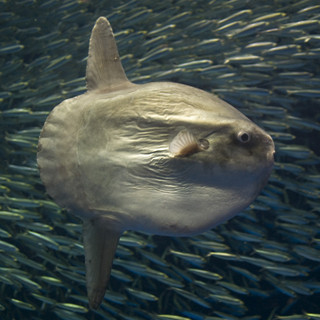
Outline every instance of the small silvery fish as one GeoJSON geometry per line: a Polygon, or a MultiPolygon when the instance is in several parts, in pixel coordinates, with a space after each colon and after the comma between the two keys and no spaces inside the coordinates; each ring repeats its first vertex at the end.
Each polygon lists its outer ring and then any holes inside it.
{"type": "Polygon", "coordinates": [[[249,36],[261,30],[268,25],[268,23],[263,21],[261,22],[256,22],[248,25],[242,28],[237,29],[229,33],[231,34],[227,35],[232,39],[233,38],[239,38],[249,36]]]}
{"type": "Polygon", "coordinates": [[[151,36],[158,36],[164,34],[164,35],[168,33],[168,30],[169,32],[171,28],[172,29],[176,27],[176,25],[174,24],[168,24],[170,25],[166,25],[162,27],[155,29],[147,33],[151,36]]]}
{"type": "Polygon", "coordinates": [[[211,64],[212,66],[212,61],[210,60],[192,60],[192,61],[184,63],[177,65],[178,68],[182,68],[187,69],[191,68],[192,69],[201,68],[205,68],[210,66],[211,64]]]}
{"type": "Polygon", "coordinates": [[[12,44],[10,45],[0,46],[0,55],[10,54],[18,52],[24,49],[24,45],[18,44],[12,44]]]}
{"type": "Polygon", "coordinates": [[[137,290],[127,287],[126,289],[128,293],[129,293],[135,297],[140,299],[143,300],[152,301],[156,301],[159,299],[154,295],[143,291],[137,290]]]}
{"type": "Polygon", "coordinates": [[[255,249],[255,252],[264,257],[272,261],[285,262],[286,262],[292,259],[292,258],[289,254],[285,252],[272,249],[262,248],[264,249],[255,249]]]}
{"type": "Polygon", "coordinates": [[[219,26],[220,24],[229,23],[235,20],[244,19],[248,18],[253,13],[252,10],[248,9],[244,10],[238,11],[237,12],[223,19],[218,21],[219,26]]]}
{"type": "Polygon", "coordinates": [[[186,32],[190,31],[193,35],[198,35],[206,32],[211,29],[214,24],[212,20],[208,20],[204,19],[204,20],[197,21],[193,23],[190,25],[186,26],[185,30],[186,32]]]}
{"type": "Polygon", "coordinates": [[[39,279],[44,282],[54,286],[63,286],[63,284],[61,280],[59,279],[47,276],[40,276],[39,279]]]}
{"type": "Polygon", "coordinates": [[[303,271],[301,271],[296,268],[288,266],[277,266],[279,265],[271,266],[266,266],[268,265],[264,266],[265,269],[275,274],[278,274],[291,277],[294,277],[302,275],[307,275],[307,273],[303,271]]]}
{"type": "Polygon", "coordinates": [[[257,53],[262,51],[260,50],[264,50],[269,49],[276,46],[276,43],[274,42],[253,42],[255,43],[251,43],[245,47],[246,51],[249,51],[251,53],[257,52],[257,53]]]}
{"type": "Polygon", "coordinates": [[[207,255],[208,257],[212,256],[225,260],[239,260],[239,257],[236,255],[231,253],[225,252],[211,252],[207,255]]]}
{"type": "MultiPolygon", "coordinates": [[[[117,304],[125,305],[127,298],[124,294],[120,294],[116,292],[112,292],[110,291],[106,293],[104,297],[107,300],[113,302],[117,304]]],[[[113,274],[113,271],[112,272],[113,274]]]]}
{"type": "Polygon", "coordinates": [[[113,277],[117,279],[126,283],[134,281],[132,280],[134,279],[130,276],[121,271],[114,268],[113,268],[111,273],[111,277],[113,277]]]}
{"type": "Polygon", "coordinates": [[[52,71],[60,67],[69,61],[72,57],[72,55],[67,55],[56,59],[51,62],[50,63],[45,69],[46,73],[48,71],[52,71]]]}
{"type": "Polygon", "coordinates": [[[36,310],[36,307],[33,305],[29,303],[27,303],[17,299],[12,298],[11,297],[10,302],[13,304],[18,308],[24,310],[36,310]]]}
{"type": "Polygon", "coordinates": [[[41,295],[37,293],[31,293],[32,296],[38,300],[46,304],[53,305],[57,302],[56,301],[45,296],[41,295]]]}
{"type": "Polygon", "coordinates": [[[174,250],[170,249],[170,251],[169,252],[179,258],[197,266],[202,266],[205,261],[204,258],[198,255],[194,254],[181,252],[174,250]]]}
{"type": "Polygon", "coordinates": [[[298,245],[293,248],[293,249],[297,254],[308,259],[315,261],[320,261],[320,250],[308,246],[298,245]]]}
{"type": "Polygon", "coordinates": [[[172,48],[165,47],[155,51],[154,50],[150,53],[145,56],[138,61],[142,62],[149,62],[158,59],[163,58],[169,55],[173,50],[172,48]]]}
{"type": "Polygon", "coordinates": [[[195,274],[196,275],[200,277],[201,277],[212,280],[219,280],[223,278],[222,276],[216,273],[215,273],[200,269],[188,268],[188,271],[195,274]]]}
{"type": "Polygon", "coordinates": [[[226,59],[224,63],[227,64],[235,64],[237,65],[242,64],[248,64],[257,63],[262,61],[262,58],[258,56],[250,54],[245,54],[245,55],[230,57],[226,59]]]}
{"type": "Polygon", "coordinates": [[[214,31],[219,34],[225,34],[225,33],[229,34],[234,30],[238,30],[239,27],[243,26],[243,23],[240,21],[236,21],[228,23],[224,25],[223,25],[214,31]]]}
{"type": "Polygon", "coordinates": [[[229,268],[245,277],[246,278],[255,282],[259,282],[259,277],[246,269],[230,265],[229,268]]]}
{"type": "Polygon", "coordinates": [[[12,273],[11,276],[12,279],[15,280],[16,280],[24,286],[28,288],[29,290],[33,291],[37,291],[41,289],[43,287],[37,283],[30,279],[26,276],[25,275],[12,273]]]}
{"type": "Polygon", "coordinates": [[[192,12],[191,11],[187,11],[187,12],[178,13],[177,15],[173,16],[166,22],[171,23],[172,23],[176,24],[186,19],[190,15],[191,15],[192,12]]]}
{"type": "Polygon", "coordinates": [[[239,294],[246,295],[248,294],[248,290],[233,283],[228,282],[224,281],[219,281],[218,284],[219,285],[225,288],[229,289],[229,290],[239,294]]]}
{"type": "Polygon", "coordinates": [[[188,292],[182,289],[178,288],[171,288],[180,295],[189,300],[190,300],[195,303],[205,308],[210,309],[211,307],[209,303],[202,299],[198,297],[194,294],[190,292],[188,292]]]}
{"type": "Polygon", "coordinates": [[[320,26],[320,21],[318,20],[300,20],[302,21],[288,23],[283,25],[282,28],[282,29],[286,30],[293,29],[300,29],[304,31],[309,30],[309,31],[314,30],[318,30],[318,29],[320,26]]]}
{"type": "Polygon", "coordinates": [[[11,238],[12,236],[9,232],[1,228],[0,229],[0,238],[11,238]]]}
{"type": "Polygon", "coordinates": [[[208,297],[208,299],[222,303],[227,305],[234,306],[244,305],[243,301],[237,298],[230,295],[226,295],[210,294],[208,297]]]}
{"type": "Polygon", "coordinates": [[[263,21],[267,21],[276,20],[274,19],[278,20],[280,17],[280,19],[286,16],[286,14],[282,12],[277,12],[275,13],[268,14],[261,16],[260,16],[257,18],[253,19],[254,22],[263,21]]]}
{"type": "Polygon", "coordinates": [[[291,45],[286,45],[278,46],[268,49],[265,50],[261,53],[265,56],[282,55],[290,55],[299,52],[300,48],[300,46],[293,44],[291,45]]]}
{"type": "Polygon", "coordinates": [[[115,259],[114,264],[117,265],[121,266],[126,269],[132,272],[133,273],[140,275],[144,275],[146,272],[148,267],[145,265],[131,261],[127,261],[119,259],[115,259]]]}
{"type": "Polygon", "coordinates": [[[1,240],[0,241],[0,249],[1,251],[10,252],[16,252],[20,250],[15,246],[5,241],[1,240]]]}
{"type": "Polygon", "coordinates": [[[306,295],[312,295],[312,291],[308,288],[305,286],[303,282],[295,281],[286,280],[285,283],[285,284],[288,288],[293,290],[295,292],[299,294],[306,295]]]}
{"type": "Polygon", "coordinates": [[[279,154],[283,154],[297,159],[306,159],[313,155],[313,151],[308,148],[309,147],[298,145],[287,145],[279,147],[279,154]]]}
{"type": "Polygon", "coordinates": [[[56,50],[56,49],[61,47],[66,44],[69,40],[67,39],[58,39],[60,40],[53,41],[48,44],[47,49],[47,50],[51,51],[49,50],[56,50]]]}
{"type": "Polygon", "coordinates": [[[56,307],[60,308],[74,312],[81,313],[87,313],[88,311],[88,309],[82,306],[70,303],[58,303],[57,302],[56,307]]]}
{"type": "Polygon", "coordinates": [[[150,14],[153,11],[149,9],[143,9],[145,10],[141,10],[127,18],[123,19],[123,26],[126,27],[134,26],[135,24],[140,22],[142,20],[147,19],[150,14]]]}

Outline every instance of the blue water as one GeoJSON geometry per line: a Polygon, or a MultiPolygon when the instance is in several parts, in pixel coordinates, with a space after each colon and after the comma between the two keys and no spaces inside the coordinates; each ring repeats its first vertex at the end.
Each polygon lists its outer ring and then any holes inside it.
{"type": "Polygon", "coordinates": [[[175,319],[162,314],[194,319],[320,319],[320,279],[319,272],[320,250],[319,220],[320,202],[319,146],[320,136],[319,90],[320,78],[320,7],[317,1],[185,1],[78,1],[0,2],[1,39],[0,44],[1,80],[0,99],[1,153],[0,198],[0,319],[175,319]],[[271,134],[276,144],[276,164],[268,185],[252,206],[236,217],[211,232],[191,238],[154,237],[133,233],[125,234],[131,241],[122,241],[117,252],[109,288],[102,307],[96,312],[88,310],[84,274],[84,263],[80,221],[55,205],[46,194],[36,167],[37,140],[42,126],[49,112],[60,102],[85,91],[85,71],[89,37],[95,21],[99,16],[106,16],[113,26],[124,68],[129,79],[137,83],[164,80],[185,83],[215,93],[239,109],[271,134]],[[216,280],[199,276],[193,269],[199,269],[220,275],[216,280]],[[196,255],[187,260],[169,250],[196,255]],[[197,61],[192,67],[179,65],[197,61]]]}

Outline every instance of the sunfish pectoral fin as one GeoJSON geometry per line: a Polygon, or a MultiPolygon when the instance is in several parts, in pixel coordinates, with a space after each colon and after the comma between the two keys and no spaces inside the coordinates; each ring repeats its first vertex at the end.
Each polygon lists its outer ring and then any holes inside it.
{"type": "Polygon", "coordinates": [[[99,306],[104,296],[106,289],[109,280],[114,256],[121,233],[121,231],[108,220],[103,218],[96,218],[85,220],[83,226],[83,232],[85,255],[86,277],[87,291],[90,308],[97,309],[99,306]]]}
{"type": "Polygon", "coordinates": [[[97,20],[91,34],[87,64],[86,74],[87,88],[89,90],[101,89],[106,90],[115,90],[126,86],[132,84],[127,78],[123,69],[120,59],[114,35],[110,24],[104,16],[97,19],[97,20]]]}
{"type": "Polygon", "coordinates": [[[169,145],[169,150],[172,156],[177,157],[181,157],[190,155],[197,152],[201,151],[201,146],[200,148],[199,142],[194,136],[192,133],[185,129],[183,129],[173,138],[169,145]]]}

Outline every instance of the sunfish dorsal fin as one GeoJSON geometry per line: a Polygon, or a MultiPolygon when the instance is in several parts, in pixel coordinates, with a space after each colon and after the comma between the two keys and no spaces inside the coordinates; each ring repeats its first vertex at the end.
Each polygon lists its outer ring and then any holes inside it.
{"type": "Polygon", "coordinates": [[[121,233],[122,233],[112,221],[99,217],[97,217],[92,219],[84,220],[83,225],[83,232],[85,255],[86,275],[87,291],[90,308],[97,309],[103,299],[110,276],[114,256],[121,233]]]}
{"type": "Polygon", "coordinates": [[[114,36],[110,23],[104,16],[97,19],[97,20],[91,34],[87,64],[86,74],[87,88],[89,90],[101,89],[110,90],[120,88],[132,83],[127,78],[122,66],[114,36]]]}

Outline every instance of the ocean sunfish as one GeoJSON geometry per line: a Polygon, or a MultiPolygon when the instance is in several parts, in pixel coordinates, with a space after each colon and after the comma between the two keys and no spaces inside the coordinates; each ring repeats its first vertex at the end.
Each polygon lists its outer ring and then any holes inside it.
{"type": "Polygon", "coordinates": [[[107,19],[101,16],[96,22],[91,35],[86,73],[87,93],[64,101],[54,108],[46,120],[39,139],[37,159],[41,177],[48,193],[58,204],[83,220],[83,231],[88,299],[91,308],[97,308],[103,299],[110,275],[114,255],[120,235],[126,230],[140,231],[152,234],[172,236],[187,236],[203,232],[232,217],[248,206],[256,197],[266,183],[274,163],[274,143],[270,136],[233,107],[212,94],[190,86],[169,82],[156,82],[137,85],[127,79],[121,63],[112,29],[107,19]]]}

